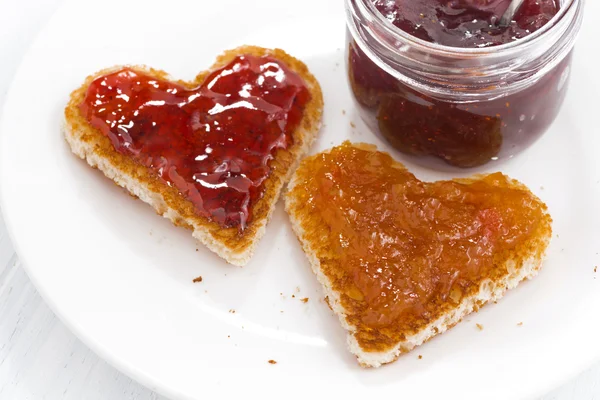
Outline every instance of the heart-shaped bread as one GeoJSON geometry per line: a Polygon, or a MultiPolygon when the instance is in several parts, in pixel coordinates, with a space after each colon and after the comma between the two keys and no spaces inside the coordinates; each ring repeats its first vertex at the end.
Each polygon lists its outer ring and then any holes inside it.
{"type": "Polygon", "coordinates": [[[372,146],[345,144],[303,160],[292,178],[286,198],[286,207],[297,235],[316,275],[326,291],[328,303],[348,331],[349,347],[362,365],[376,367],[393,361],[399,356],[458,323],[463,317],[488,302],[497,300],[509,289],[538,272],[551,236],[551,219],[544,204],[523,185],[499,173],[458,180],[428,183],[418,180],[401,164],[372,146]]]}
{"type": "Polygon", "coordinates": [[[281,50],[272,50],[250,46],[244,46],[224,53],[210,70],[201,73],[191,82],[175,81],[164,72],[142,66],[113,67],[88,77],[82,86],[73,92],[65,111],[65,136],[73,152],[130,192],[153,207],[156,211],[176,224],[193,230],[193,236],[230,263],[240,266],[246,264],[265,229],[284,184],[316,136],[320,127],[323,103],[320,86],[304,64],[281,50]]]}

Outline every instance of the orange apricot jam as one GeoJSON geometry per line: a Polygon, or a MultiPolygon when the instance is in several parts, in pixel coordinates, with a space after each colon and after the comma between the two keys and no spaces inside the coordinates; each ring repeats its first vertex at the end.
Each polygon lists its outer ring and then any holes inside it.
{"type": "Polygon", "coordinates": [[[507,276],[525,260],[535,257],[541,260],[551,233],[551,221],[545,205],[523,185],[500,173],[495,173],[470,179],[426,183],[419,180],[389,155],[366,145],[352,145],[347,142],[326,153],[319,154],[304,161],[298,170],[296,184],[288,195],[294,202],[289,212],[301,218],[301,226],[334,290],[342,295],[340,300],[347,313],[348,323],[357,327],[356,338],[365,350],[376,351],[388,348],[457,306],[465,296],[473,295],[485,279],[497,280],[507,276]]]}

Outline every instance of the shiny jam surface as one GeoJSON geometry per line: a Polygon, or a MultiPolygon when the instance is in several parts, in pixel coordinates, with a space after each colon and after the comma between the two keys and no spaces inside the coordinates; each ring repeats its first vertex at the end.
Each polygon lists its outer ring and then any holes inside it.
{"type": "Polygon", "coordinates": [[[388,336],[416,329],[436,316],[444,304],[456,304],[485,278],[493,278],[507,271],[502,266],[506,260],[528,252],[533,240],[549,233],[551,221],[545,212],[546,206],[526,189],[513,183],[500,172],[467,181],[443,181],[428,183],[419,180],[385,153],[360,149],[346,143],[327,153],[323,153],[303,162],[299,170],[300,182],[291,191],[305,210],[305,231],[314,235],[313,242],[319,244],[317,253],[325,273],[332,281],[334,289],[340,291],[351,322],[359,326],[359,334],[372,335],[372,329],[376,329],[388,336]]]}
{"type": "Polygon", "coordinates": [[[558,13],[560,5],[558,0],[526,0],[515,15],[513,21],[506,27],[498,28],[498,21],[507,9],[511,1],[507,0],[372,0],[375,6],[383,16],[399,28],[414,36],[429,42],[455,47],[463,47],[468,48],[493,46],[511,42],[525,37],[539,29],[547,23],[558,13]]]}
{"type": "Polygon", "coordinates": [[[125,69],[97,78],[90,86],[80,108],[87,120],[109,138],[116,150],[152,170],[194,204],[197,212],[224,227],[237,227],[242,231],[252,219],[251,208],[264,193],[264,182],[270,174],[269,162],[278,149],[286,149],[293,143],[292,132],[302,119],[304,107],[310,98],[310,93],[301,77],[273,58],[246,55],[237,57],[226,66],[211,73],[200,86],[192,89],[129,69],[125,69]]]}
{"type": "MultiPolygon", "coordinates": [[[[366,53],[350,38],[348,42],[348,63],[349,79],[354,96],[359,104],[362,117],[372,129],[379,133],[398,150],[415,156],[433,156],[457,167],[475,167],[497,159],[510,157],[529,146],[545,132],[555,118],[565,96],[571,56],[569,55],[554,68],[528,87],[514,93],[488,100],[465,102],[458,91],[455,101],[432,97],[393,77],[376,65],[366,53]]],[[[560,10],[558,0],[526,0],[508,28],[495,28],[495,23],[508,7],[509,0],[369,0],[389,20],[399,28],[424,40],[448,46],[468,48],[490,47],[518,40],[541,28],[560,10]]]]}

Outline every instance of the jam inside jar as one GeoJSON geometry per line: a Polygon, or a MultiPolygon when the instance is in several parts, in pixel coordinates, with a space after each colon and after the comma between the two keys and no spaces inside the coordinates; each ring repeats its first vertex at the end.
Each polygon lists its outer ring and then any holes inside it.
{"type": "Polygon", "coordinates": [[[511,157],[529,146],[547,130],[557,115],[565,97],[570,69],[573,43],[581,25],[582,7],[579,0],[527,0],[508,27],[500,29],[494,25],[509,3],[505,0],[483,2],[438,0],[347,0],[348,15],[347,56],[348,77],[360,114],[367,124],[399,151],[420,157],[416,161],[438,167],[440,159],[456,167],[476,167],[492,161],[511,157]]]}

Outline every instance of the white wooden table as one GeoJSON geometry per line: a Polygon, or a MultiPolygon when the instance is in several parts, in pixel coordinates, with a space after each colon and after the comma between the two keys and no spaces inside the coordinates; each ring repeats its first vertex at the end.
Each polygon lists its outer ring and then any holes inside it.
{"type": "MultiPolygon", "coordinates": [[[[116,370],[100,359],[75,337],[54,315],[38,294],[22,268],[10,242],[0,214],[0,399],[18,400],[23,399],[64,399],[83,400],[106,399],[111,400],[134,399],[165,399],[159,395],[142,386],[116,370]]],[[[24,53],[44,22],[59,5],[62,0],[0,0],[0,108],[13,75],[24,53]]],[[[600,364],[539,400],[600,400],[600,364]]]]}

